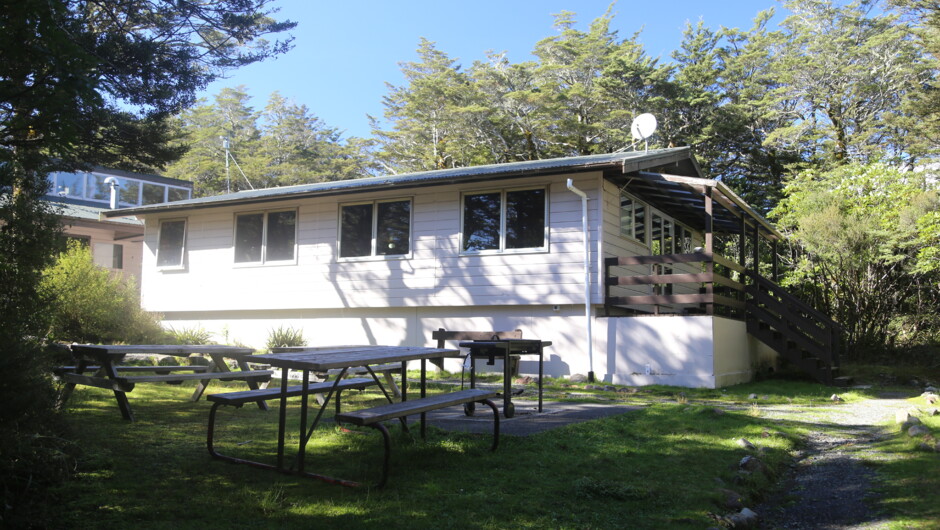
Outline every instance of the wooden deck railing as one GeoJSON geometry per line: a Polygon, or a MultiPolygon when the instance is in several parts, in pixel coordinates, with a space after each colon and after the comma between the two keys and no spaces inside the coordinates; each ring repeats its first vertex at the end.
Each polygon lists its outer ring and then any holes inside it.
{"type": "Polygon", "coordinates": [[[728,316],[746,320],[749,333],[774,349],[784,357],[825,383],[832,384],[837,372],[840,332],[838,325],[827,316],[801,301],[776,284],[724,257],[703,252],[694,253],[606,258],[605,263],[605,309],[608,316],[613,316],[617,307],[630,313],[663,314],[702,314],[728,316]],[[628,291],[646,290],[646,293],[624,294],[628,291]]]}
{"type": "Polygon", "coordinates": [[[828,384],[832,384],[838,369],[841,331],[838,324],[824,314],[793,296],[778,285],[756,274],[749,272],[747,323],[748,332],[772,347],[789,360],[828,384]]]}
{"type": "Polygon", "coordinates": [[[605,304],[609,315],[614,307],[626,308],[637,312],[654,313],[695,313],[714,314],[723,312],[742,313],[745,308],[744,284],[738,280],[745,272],[744,267],[721,256],[700,252],[684,254],[674,254],[609,258],[605,260],[606,291],[605,304]],[[617,296],[625,287],[652,286],[649,293],[617,296]],[[637,266],[643,267],[643,271],[636,273],[637,266]]]}

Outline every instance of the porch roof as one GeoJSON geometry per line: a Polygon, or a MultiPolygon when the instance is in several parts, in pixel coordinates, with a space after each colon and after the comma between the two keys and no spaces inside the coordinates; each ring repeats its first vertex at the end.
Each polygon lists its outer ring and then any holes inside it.
{"type": "Polygon", "coordinates": [[[710,193],[713,201],[712,217],[713,231],[736,234],[740,232],[742,219],[752,228],[757,227],[761,235],[768,240],[780,240],[784,238],[769,221],[751,207],[721,181],[687,176],[641,170],[635,172],[607,177],[622,189],[644,200],[690,227],[700,228],[704,226],[706,214],[706,193],[710,193]]]}

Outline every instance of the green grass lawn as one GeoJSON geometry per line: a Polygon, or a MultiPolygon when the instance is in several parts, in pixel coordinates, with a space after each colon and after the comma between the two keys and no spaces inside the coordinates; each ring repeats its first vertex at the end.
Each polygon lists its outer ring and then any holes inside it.
{"type": "MultiPolygon", "coordinates": [[[[283,528],[701,528],[716,525],[710,514],[729,514],[719,503],[721,487],[739,492],[752,507],[787,465],[807,426],[794,422],[775,422],[760,416],[760,406],[795,403],[806,406],[825,405],[833,389],[803,382],[764,382],[717,390],[693,390],[654,386],[635,393],[609,392],[551,381],[545,398],[644,405],[635,411],[524,437],[502,436],[497,453],[489,452],[491,436],[430,430],[426,443],[394,426],[390,480],[386,489],[350,488],[211,459],[205,448],[208,401],[190,402],[193,385],[140,385],[128,396],[138,421],[123,421],[110,391],[79,387],[72,397],[64,417],[80,450],[74,478],[54,490],[40,519],[49,527],[220,528],[278,527],[283,528]],[[767,472],[741,476],[737,464],[747,454],[758,455],[768,466],[767,472]],[[743,436],[763,451],[745,451],[736,442],[743,436]],[[761,395],[758,406],[747,398],[752,392],[761,395]],[[717,402],[733,406],[718,412],[717,402]]],[[[371,428],[358,433],[342,433],[330,422],[321,426],[308,447],[307,470],[373,484],[380,477],[381,437],[371,428]]],[[[254,406],[220,408],[217,424],[217,449],[222,453],[273,463],[276,446],[277,407],[265,413],[254,406]]],[[[348,393],[345,401],[379,402],[376,392],[348,393]]],[[[212,383],[209,393],[227,386],[242,390],[242,383],[212,383]]],[[[287,418],[297,420],[299,401],[294,399],[287,418]]],[[[919,488],[939,485],[936,474],[919,488]]],[[[296,445],[295,429],[289,429],[291,451],[296,445]]],[[[899,499],[906,490],[884,490],[899,499]]],[[[864,394],[847,394],[848,399],[864,399],[864,394]]]]}

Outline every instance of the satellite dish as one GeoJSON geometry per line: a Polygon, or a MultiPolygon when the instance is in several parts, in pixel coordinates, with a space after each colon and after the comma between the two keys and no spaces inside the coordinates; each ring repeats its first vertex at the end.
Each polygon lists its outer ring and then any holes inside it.
{"type": "Polygon", "coordinates": [[[649,113],[645,113],[636,117],[632,122],[631,129],[632,137],[637,140],[645,140],[651,136],[656,131],[657,123],[655,116],[649,113]]]}

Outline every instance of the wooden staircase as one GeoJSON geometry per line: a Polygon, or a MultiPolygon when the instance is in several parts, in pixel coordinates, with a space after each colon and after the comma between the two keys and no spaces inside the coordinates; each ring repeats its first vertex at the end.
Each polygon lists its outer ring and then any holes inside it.
{"type": "Polygon", "coordinates": [[[749,281],[746,289],[746,320],[748,332],[776,351],[785,359],[825,384],[834,386],[838,373],[838,355],[840,348],[839,326],[827,316],[791,295],[778,285],[748,270],[749,281]]]}

